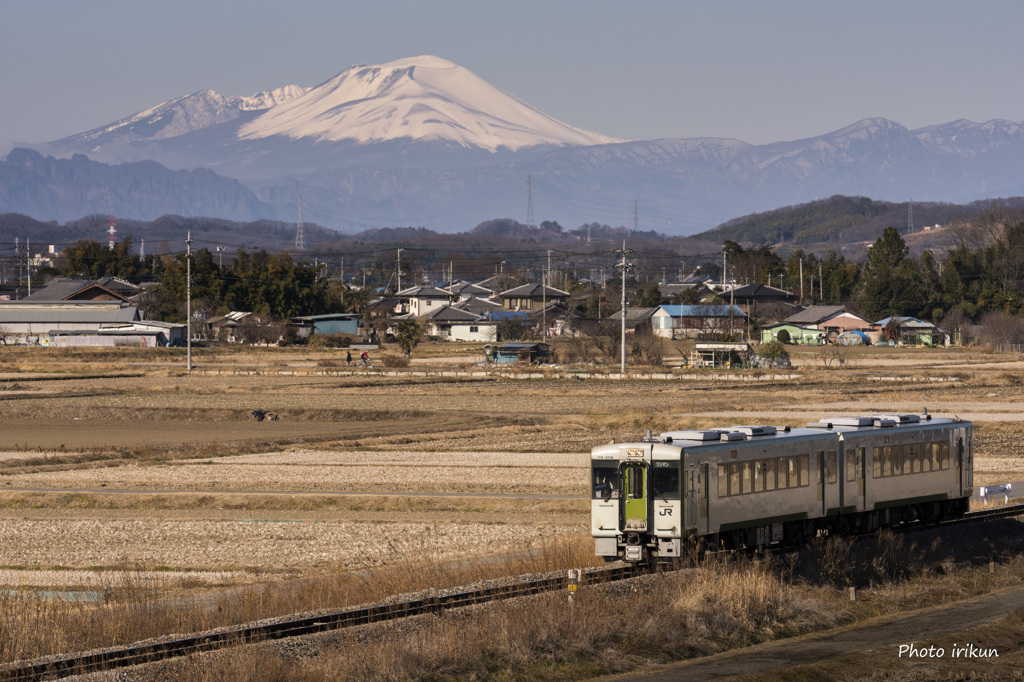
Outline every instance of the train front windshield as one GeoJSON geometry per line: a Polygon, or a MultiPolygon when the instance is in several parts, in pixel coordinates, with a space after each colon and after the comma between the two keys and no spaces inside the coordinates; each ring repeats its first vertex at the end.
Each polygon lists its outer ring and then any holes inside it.
{"type": "Polygon", "coordinates": [[[592,499],[606,499],[619,498],[621,487],[617,460],[592,461],[592,499]]]}
{"type": "Polygon", "coordinates": [[[654,462],[652,474],[652,482],[654,499],[671,500],[676,500],[680,499],[680,480],[678,462],[659,462],[654,462]]]}

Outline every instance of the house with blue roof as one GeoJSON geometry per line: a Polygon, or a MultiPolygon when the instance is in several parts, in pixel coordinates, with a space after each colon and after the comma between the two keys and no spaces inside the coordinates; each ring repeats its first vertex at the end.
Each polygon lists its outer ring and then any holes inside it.
{"type": "Polygon", "coordinates": [[[693,305],[661,305],[656,309],[651,317],[652,330],[655,335],[672,339],[696,338],[707,339],[719,339],[734,333],[743,333],[746,326],[747,316],[742,309],[735,305],[721,304],[695,304],[693,305]]]}

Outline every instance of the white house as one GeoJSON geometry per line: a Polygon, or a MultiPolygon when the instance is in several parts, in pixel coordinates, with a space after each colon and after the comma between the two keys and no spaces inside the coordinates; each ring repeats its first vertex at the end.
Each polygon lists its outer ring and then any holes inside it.
{"type": "Polygon", "coordinates": [[[747,315],[737,306],[714,304],[699,304],[695,305],[660,305],[651,316],[652,330],[655,335],[667,338],[690,338],[744,331],[747,315]]]}
{"type": "Polygon", "coordinates": [[[419,286],[400,291],[395,296],[401,301],[402,313],[417,317],[421,317],[435,310],[448,306],[457,295],[442,289],[431,286],[419,286]]]}
{"type": "Polygon", "coordinates": [[[452,307],[444,307],[427,314],[422,319],[426,325],[428,335],[451,341],[490,342],[497,341],[497,323],[478,314],[452,307]]]}

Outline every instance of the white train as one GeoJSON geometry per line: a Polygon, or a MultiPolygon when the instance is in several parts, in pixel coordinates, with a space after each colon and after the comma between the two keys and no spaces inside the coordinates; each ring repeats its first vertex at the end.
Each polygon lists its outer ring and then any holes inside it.
{"type": "Polygon", "coordinates": [[[731,426],[705,430],[673,431],[631,443],[613,443],[592,448],[592,529],[596,553],[611,562],[677,559],[684,552],[684,540],[703,539],[710,548],[741,548],[805,542],[819,533],[862,532],[916,521],[935,522],[964,515],[973,490],[973,425],[958,419],[933,418],[926,413],[826,418],[799,428],[764,426],[731,426]]]}

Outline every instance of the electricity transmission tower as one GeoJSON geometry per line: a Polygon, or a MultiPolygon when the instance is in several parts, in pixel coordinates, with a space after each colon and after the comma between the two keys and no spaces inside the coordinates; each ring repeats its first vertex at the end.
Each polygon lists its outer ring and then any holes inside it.
{"type": "Polygon", "coordinates": [[[303,219],[304,199],[304,195],[299,195],[298,202],[298,219],[295,240],[295,249],[306,249],[306,244],[304,236],[303,219]]]}
{"type": "Polygon", "coordinates": [[[527,179],[527,206],[526,223],[528,227],[534,227],[534,213],[532,193],[532,174],[528,174],[527,179]]]}

